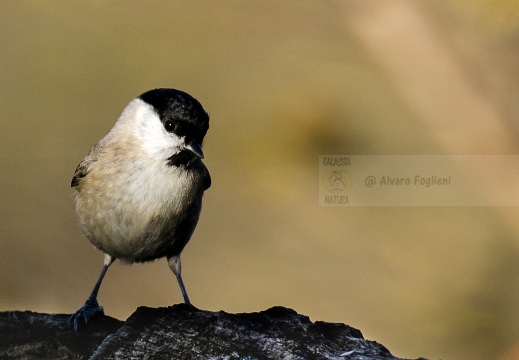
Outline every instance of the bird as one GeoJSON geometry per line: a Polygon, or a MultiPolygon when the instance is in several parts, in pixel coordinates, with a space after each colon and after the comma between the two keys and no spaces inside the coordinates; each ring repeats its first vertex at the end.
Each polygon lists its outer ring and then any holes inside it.
{"type": "Polygon", "coordinates": [[[157,88],[143,93],[129,102],[112,128],[89,152],[76,168],[71,184],[75,191],[75,206],[79,227],[83,234],[95,247],[104,253],[103,267],[98,279],[84,305],[69,318],[76,331],[93,317],[104,312],[97,299],[100,286],[110,265],[118,258],[123,264],[142,263],[165,257],[178,282],[185,304],[191,304],[182,279],[180,255],[195,230],[201,211],[203,194],[211,185],[210,173],[203,162],[202,144],[209,127],[209,116],[199,101],[184,91],[168,88],[157,88]]]}

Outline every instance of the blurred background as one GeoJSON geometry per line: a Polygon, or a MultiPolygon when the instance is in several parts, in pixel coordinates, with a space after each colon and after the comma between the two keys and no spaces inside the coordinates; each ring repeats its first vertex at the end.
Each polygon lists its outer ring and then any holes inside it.
{"type": "MultiPolygon", "coordinates": [[[[41,312],[72,313],[84,303],[102,267],[102,254],[85,240],[77,227],[70,181],[76,167],[92,146],[109,131],[127,102],[144,91],[161,86],[182,89],[200,100],[212,118],[203,151],[214,183],[206,194],[199,226],[183,254],[183,277],[193,303],[201,309],[252,313],[280,304],[318,320],[345,323],[360,329],[366,338],[385,344],[395,356],[455,359],[519,359],[519,209],[515,207],[318,207],[318,156],[327,154],[418,155],[486,155],[519,154],[519,3],[505,0],[415,1],[408,0],[250,1],[67,1],[19,0],[0,4],[0,310],[31,310],[41,312]]],[[[112,265],[98,297],[107,314],[124,320],[139,306],[159,307],[181,302],[180,290],[164,259],[148,264],[112,265]]],[[[489,184],[515,184],[517,169],[488,169],[489,184]]]]}

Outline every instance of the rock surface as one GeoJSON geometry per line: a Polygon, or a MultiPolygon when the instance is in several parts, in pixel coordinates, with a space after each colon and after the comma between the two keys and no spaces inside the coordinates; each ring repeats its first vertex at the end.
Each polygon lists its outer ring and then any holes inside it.
{"type": "Polygon", "coordinates": [[[8,311],[0,313],[0,359],[79,359],[88,358],[98,347],[101,342],[109,335],[117,331],[125,323],[116,319],[105,316],[93,318],[88,327],[76,334],[68,322],[70,315],[60,314],[56,315],[36,313],[28,311],[8,311]]]}
{"type": "Polygon", "coordinates": [[[77,333],[68,325],[69,315],[54,315],[12,311],[0,313],[0,359],[7,359],[157,359],[387,359],[396,359],[383,345],[364,339],[360,331],[343,324],[322,322],[311,322],[309,318],[285,307],[276,307],[257,313],[230,314],[222,311],[218,312],[202,311],[190,305],[181,304],[165,308],[154,308],[140,307],[124,322],[105,316],[91,319],[87,327],[81,327],[77,333]]]}

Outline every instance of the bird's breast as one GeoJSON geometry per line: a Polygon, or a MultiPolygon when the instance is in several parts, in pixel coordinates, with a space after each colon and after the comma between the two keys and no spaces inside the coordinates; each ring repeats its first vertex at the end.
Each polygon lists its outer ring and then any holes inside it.
{"type": "Polygon", "coordinates": [[[87,181],[78,192],[76,206],[81,228],[87,238],[97,247],[111,255],[129,262],[149,260],[151,258],[164,256],[171,248],[188,241],[195,226],[200,212],[203,189],[194,172],[159,164],[141,164],[136,161],[108,174],[92,172],[88,174],[87,181]],[[189,224],[189,216],[194,218],[194,225],[189,224]]]}

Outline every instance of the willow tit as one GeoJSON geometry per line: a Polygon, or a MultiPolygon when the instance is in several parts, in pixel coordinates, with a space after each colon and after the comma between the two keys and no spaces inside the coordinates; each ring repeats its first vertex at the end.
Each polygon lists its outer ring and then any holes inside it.
{"type": "Polygon", "coordinates": [[[71,185],[76,191],[76,210],[80,229],[88,240],[104,254],[104,264],[99,278],[85,304],[70,318],[77,332],[78,322],[86,322],[97,313],[104,314],[103,307],[99,306],[97,296],[102,281],[109,266],[118,258],[124,263],[145,262],[165,257],[179,284],[185,303],[190,303],[181,275],[180,254],[195,230],[201,209],[203,193],[212,185],[209,172],[201,160],[204,156],[201,146],[209,126],[209,116],[198,101],[187,93],[178,90],[161,88],[148,91],[134,99],[128,104],[109,133],[94,146],[76,169],[71,185]]]}

